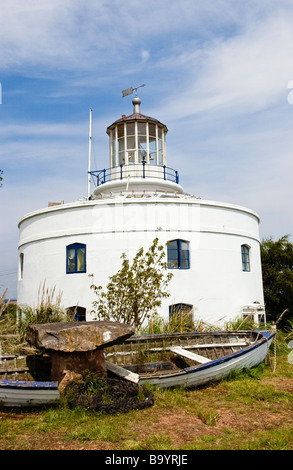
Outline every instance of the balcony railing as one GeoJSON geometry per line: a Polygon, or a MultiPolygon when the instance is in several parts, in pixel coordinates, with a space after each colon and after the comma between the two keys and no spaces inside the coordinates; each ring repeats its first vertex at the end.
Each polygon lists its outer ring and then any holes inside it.
{"type": "Polygon", "coordinates": [[[139,164],[131,165],[121,165],[117,167],[109,168],[101,170],[91,171],[89,172],[95,185],[98,186],[110,181],[117,180],[127,179],[127,177],[144,178],[155,178],[162,179],[173,182],[179,184],[179,175],[177,171],[173,169],[166,166],[157,166],[151,165],[144,163],[139,164]]]}

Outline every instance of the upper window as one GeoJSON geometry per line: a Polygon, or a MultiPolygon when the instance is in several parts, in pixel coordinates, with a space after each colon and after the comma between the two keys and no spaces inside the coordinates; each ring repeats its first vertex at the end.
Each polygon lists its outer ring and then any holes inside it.
{"type": "Polygon", "coordinates": [[[172,240],[167,243],[167,251],[168,269],[190,269],[189,250],[189,242],[181,240],[172,240]]]}
{"type": "Polygon", "coordinates": [[[247,245],[243,245],[241,246],[242,264],[242,271],[249,272],[250,272],[250,247],[247,245]]]}
{"type": "Polygon", "coordinates": [[[68,274],[71,273],[85,273],[86,271],[86,245],[77,243],[67,246],[66,255],[66,271],[68,274]]]}
{"type": "Polygon", "coordinates": [[[20,279],[23,279],[23,275],[24,261],[24,255],[25,254],[21,253],[19,259],[19,275],[20,279]]]}

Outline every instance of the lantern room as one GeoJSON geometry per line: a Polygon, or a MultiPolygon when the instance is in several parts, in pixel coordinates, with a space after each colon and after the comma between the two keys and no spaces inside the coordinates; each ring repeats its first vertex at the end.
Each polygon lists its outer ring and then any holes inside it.
{"type": "Polygon", "coordinates": [[[166,165],[166,159],[165,138],[168,131],[167,127],[155,119],[145,116],[140,113],[140,108],[141,100],[136,96],[132,102],[134,106],[133,114],[129,116],[124,115],[118,120],[108,127],[107,132],[110,139],[110,165],[112,168],[122,165],[132,165],[144,163],[157,166],[161,166],[166,165]]]}
{"type": "Polygon", "coordinates": [[[149,117],[141,114],[140,109],[141,101],[139,97],[135,96],[132,101],[133,107],[133,113],[128,116],[124,115],[107,128],[107,133],[109,137],[110,157],[110,167],[107,169],[90,172],[92,178],[96,187],[94,191],[94,197],[110,189],[111,191],[120,190],[127,180],[127,189],[150,189],[162,191],[182,192],[182,188],[179,185],[179,176],[177,171],[167,166],[166,149],[166,135],[168,131],[167,127],[155,118],[149,117]]]}

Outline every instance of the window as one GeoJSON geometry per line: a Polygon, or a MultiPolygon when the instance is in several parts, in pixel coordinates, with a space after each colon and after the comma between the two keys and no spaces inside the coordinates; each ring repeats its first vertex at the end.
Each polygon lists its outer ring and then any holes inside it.
{"type": "Polygon", "coordinates": [[[86,271],[86,245],[77,243],[67,246],[66,253],[66,270],[67,274],[74,273],[85,273],[86,271]]]}
{"type": "Polygon", "coordinates": [[[167,251],[168,269],[190,269],[189,254],[189,242],[181,240],[175,240],[167,242],[167,251]]]}
{"type": "Polygon", "coordinates": [[[19,271],[20,275],[20,279],[23,279],[23,275],[24,259],[24,255],[22,252],[20,255],[19,262],[20,260],[19,271]]]}
{"type": "Polygon", "coordinates": [[[190,318],[192,318],[193,309],[193,305],[189,304],[181,303],[177,303],[179,304],[174,304],[169,306],[169,319],[171,319],[173,315],[178,316],[190,315],[190,318]]]}
{"type": "Polygon", "coordinates": [[[77,306],[73,306],[68,308],[67,309],[67,314],[71,322],[71,319],[78,322],[81,321],[86,321],[86,309],[82,307],[77,306]]]}
{"type": "Polygon", "coordinates": [[[241,246],[242,264],[242,271],[249,272],[250,272],[250,247],[247,245],[243,245],[241,246]]]}

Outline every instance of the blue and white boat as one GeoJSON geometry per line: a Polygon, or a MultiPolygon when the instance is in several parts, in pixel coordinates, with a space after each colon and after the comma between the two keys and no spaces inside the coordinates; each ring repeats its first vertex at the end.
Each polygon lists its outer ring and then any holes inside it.
{"type": "Polygon", "coordinates": [[[0,406],[9,407],[18,407],[37,406],[57,403],[60,397],[58,386],[58,382],[48,382],[28,381],[6,380],[0,380],[0,406]]]}
{"type": "Polygon", "coordinates": [[[123,344],[114,346],[105,349],[107,367],[109,371],[126,379],[141,384],[149,383],[161,387],[167,387],[182,386],[188,388],[196,388],[222,379],[228,376],[233,372],[253,368],[265,360],[276,332],[255,330],[253,331],[231,331],[199,332],[134,336],[126,340],[123,344]]]}

